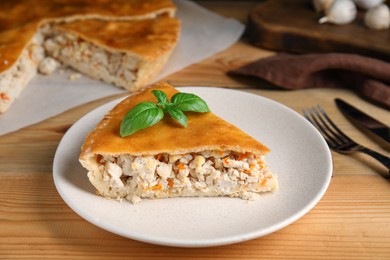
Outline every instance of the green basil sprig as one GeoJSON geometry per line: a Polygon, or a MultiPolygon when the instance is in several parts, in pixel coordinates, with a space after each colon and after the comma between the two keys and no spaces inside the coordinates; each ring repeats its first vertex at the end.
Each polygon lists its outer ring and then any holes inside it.
{"type": "Polygon", "coordinates": [[[128,136],[140,130],[151,126],[159,122],[163,118],[165,113],[167,113],[185,127],[188,125],[188,120],[184,113],[184,112],[188,111],[204,113],[205,112],[211,112],[205,101],[198,96],[193,94],[179,92],[173,95],[170,102],[164,92],[159,90],[152,90],[153,95],[157,98],[157,104],[152,102],[142,102],[137,105],[125,115],[120,127],[120,136],[123,137],[128,136]]]}

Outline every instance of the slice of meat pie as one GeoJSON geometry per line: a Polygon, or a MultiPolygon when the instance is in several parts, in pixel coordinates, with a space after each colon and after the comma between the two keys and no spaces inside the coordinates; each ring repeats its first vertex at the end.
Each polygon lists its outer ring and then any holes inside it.
{"type": "Polygon", "coordinates": [[[20,94],[39,69],[42,73],[47,74],[54,70],[58,63],[56,58],[94,78],[98,78],[130,90],[136,89],[159,71],[165,63],[178,38],[179,24],[177,20],[173,18],[175,11],[175,7],[171,0],[118,0],[114,1],[100,0],[42,0],[38,2],[34,0],[1,0],[0,5],[0,113],[5,112],[20,94]],[[78,55],[84,55],[83,59],[75,66],[75,61],[68,61],[78,55]],[[56,46],[65,50],[55,52],[56,46]],[[89,52],[83,50],[84,46],[88,48],[89,52]],[[150,48],[148,53],[145,48],[150,48]],[[129,48],[124,46],[130,44],[129,48]]]}
{"type": "Polygon", "coordinates": [[[256,197],[262,192],[274,191],[277,187],[277,178],[269,172],[264,156],[270,150],[262,144],[239,129],[210,112],[206,113],[187,113],[188,119],[188,125],[186,129],[167,116],[155,125],[141,130],[127,137],[120,137],[120,125],[127,112],[141,102],[156,102],[151,90],[159,90],[165,92],[169,99],[178,91],[166,83],[157,83],[127,98],[110,111],[87,137],[81,151],[80,162],[88,171],[89,180],[96,188],[99,195],[106,197],[120,199],[125,198],[135,203],[142,198],[158,198],[181,197],[225,196],[252,199],[256,197]]]}

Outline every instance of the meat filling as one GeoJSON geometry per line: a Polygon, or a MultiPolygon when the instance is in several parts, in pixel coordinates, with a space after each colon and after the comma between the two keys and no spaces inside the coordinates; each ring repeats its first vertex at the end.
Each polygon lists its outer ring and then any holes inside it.
{"type": "MultiPolygon", "coordinates": [[[[118,197],[124,197],[136,203],[140,197],[156,198],[163,197],[171,197],[177,194],[181,196],[216,196],[220,195],[235,196],[250,199],[254,198],[258,192],[272,191],[276,185],[276,181],[273,175],[269,172],[262,156],[256,156],[251,153],[244,153],[213,151],[173,155],[165,153],[152,156],[141,156],[121,155],[116,157],[112,156],[97,156],[98,172],[102,173],[101,181],[109,183],[109,195],[118,194],[118,197]]],[[[96,180],[91,171],[89,177],[96,180]]]]}
{"type": "Polygon", "coordinates": [[[125,88],[134,84],[137,79],[137,73],[140,61],[138,57],[134,56],[130,56],[124,53],[112,53],[71,34],[61,33],[55,33],[46,38],[44,43],[44,47],[48,55],[59,60],[64,64],[72,67],[94,78],[125,88]]]}
{"type": "MultiPolygon", "coordinates": [[[[37,36],[32,41],[23,51],[18,61],[9,69],[3,73],[0,73],[0,113],[5,112],[8,108],[13,102],[16,97],[18,97],[27,84],[36,74],[38,65],[44,57],[44,51],[40,44],[37,36]]],[[[5,60],[1,62],[9,62],[5,60]]]]}

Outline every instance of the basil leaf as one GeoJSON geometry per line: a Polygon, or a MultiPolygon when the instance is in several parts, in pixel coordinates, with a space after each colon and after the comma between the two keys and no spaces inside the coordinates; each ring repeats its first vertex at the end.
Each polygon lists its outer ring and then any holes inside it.
{"type": "Polygon", "coordinates": [[[205,101],[196,95],[187,93],[176,93],[171,99],[172,106],[170,106],[183,111],[204,112],[210,112],[210,110],[205,101]]]}
{"type": "Polygon", "coordinates": [[[120,136],[123,137],[130,135],[142,129],[146,128],[155,124],[161,120],[164,116],[164,113],[162,109],[158,107],[155,103],[149,102],[142,102],[137,105],[131,110],[126,114],[120,126],[120,136]]]}
{"type": "Polygon", "coordinates": [[[185,127],[188,125],[188,120],[183,111],[204,112],[211,112],[205,101],[196,95],[187,93],[176,93],[171,99],[170,103],[167,96],[163,91],[157,90],[152,90],[153,95],[157,98],[158,103],[148,102],[143,102],[138,104],[130,111],[126,114],[120,126],[120,136],[123,137],[131,135],[140,130],[156,124],[163,118],[165,113],[167,113],[185,127]]]}
{"type": "Polygon", "coordinates": [[[170,106],[166,109],[167,111],[173,119],[176,119],[179,123],[185,127],[187,127],[188,123],[187,117],[186,117],[182,111],[174,107],[170,106]]]}
{"type": "Polygon", "coordinates": [[[166,95],[163,91],[157,90],[152,90],[152,92],[157,99],[158,101],[158,105],[161,105],[164,109],[165,107],[169,102],[169,101],[166,95]]]}

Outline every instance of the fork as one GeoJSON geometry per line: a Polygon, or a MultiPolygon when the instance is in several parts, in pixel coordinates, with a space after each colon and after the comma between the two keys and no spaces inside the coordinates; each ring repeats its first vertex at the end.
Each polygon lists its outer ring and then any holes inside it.
{"type": "Polygon", "coordinates": [[[323,136],[329,147],[333,150],[339,153],[349,154],[355,152],[361,152],[367,154],[374,158],[386,167],[390,171],[390,158],[372,150],[361,145],[357,143],[350,138],[339,129],[333,122],[329,117],[321,106],[317,105],[316,107],[308,108],[303,110],[303,113],[306,119],[314,125],[320,132],[323,136]]]}

